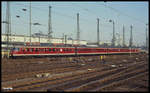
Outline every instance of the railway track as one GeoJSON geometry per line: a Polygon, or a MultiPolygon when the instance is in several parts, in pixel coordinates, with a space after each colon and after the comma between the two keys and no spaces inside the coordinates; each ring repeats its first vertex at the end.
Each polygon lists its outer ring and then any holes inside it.
{"type": "Polygon", "coordinates": [[[142,81],[142,77],[146,76],[144,77],[147,78],[148,78],[147,75],[148,77],[148,72],[143,73],[142,75],[142,73],[138,75],[135,75],[135,76],[125,80],[123,81],[122,79],[122,82],[118,82],[115,84],[114,82],[114,86],[112,83],[112,86],[108,86],[102,90],[105,91],[113,91],[111,90],[116,91],[120,91],[122,88],[122,91],[133,92],[134,92],[138,91],[139,93],[139,91],[144,92],[148,91],[148,87],[149,83],[148,85],[148,80],[147,80],[143,82],[142,81]]]}
{"type": "MultiPolygon", "coordinates": [[[[49,90],[59,90],[59,88],[65,88],[62,86],[68,87],[66,86],[71,87],[75,87],[73,86],[70,86],[70,84],[72,85],[74,82],[75,86],[77,83],[78,86],[78,83],[83,84],[88,82],[86,81],[89,77],[90,78],[89,81],[93,80],[94,82],[95,80],[96,79],[97,79],[99,75],[99,78],[102,77],[103,74],[106,74],[103,76],[111,75],[109,74],[113,74],[118,71],[119,71],[123,70],[122,71],[126,69],[126,68],[123,67],[119,69],[117,68],[113,68],[107,67],[109,68],[101,68],[101,70],[96,71],[89,73],[89,72],[85,75],[84,76],[84,82],[81,82],[81,78],[83,78],[83,72],[82,74],[80,73],[76,75],[76,74],[73,76],[67,77],[69,76],[63,77],[65,78],[60,77],[60,79],[55,79],[57,78],[48,80],[47,79],[45,80],[37,81],[33,81],[27,84],[18,85],[14,86],[14,87],[13,91],[24,90],[33,90],[42,86],[44,87],[49,86],[50,83],[50,86],[54,85],[52,89],[49,90]],[[64,81],[69,83],[67,84],[69,85],[65,85],[68,83],[63,84],[64,81]],[[60,85],[57,84],[60,83],[60,85]],[[94,78],[95,75],[95,79],[94,78]],[[88,78],[85,78],[86,77],[88,78]],[[58,85],[55,85],[56,84],[58,85]]],[[[133,67],[134,64],[132,63],[131,67],[133,67]]]]}
{"type": "MultiPolygon", "coordinates": [[[[88,62],[85,62],[87,63],[83,66],[82,67],[82,63],[77,63],[79,64],[74,63],[75,66],[71,66],[70,64],[70,67],[65,66],[64,68],[62,65],[60,69],[57,68],[58,72],[61,72],[59,73],[64,72],[69,72],[67,71],[71,72],[69,71],[82,70],[88,68],[102,67],[103,68],[99,62],[94,62],[96,63],[92,62],[92,64],[88,64],[88,62]],[[95,64],[97,65],[92,65],[95,64]],[[79,67],[74,67],[77,66],[79,67]]],[[[42,71],[44,70],[40,71],[33,72],[27,73],[18,74],[12,75],[5,75],[1,78],[4,78],[3,81],[4,82],[6,82],[8,79],[9,81],[17,78],[17,79],[21,78],[19,79],[24,78],[26,77],[24,76],[29,77],[31,76],[32,77],[37,74],[44,73],[49,73],[54,72],[52,70],[54,70],[56,75],[56,71],[55,69],[51,69],[49,70],[42,71]],[[5,78],[5,81],[4,80],[5,78]]],[[[120,64],[122,62],[119,61],[117,62],[116,63],[116,64],[120,64]]],[[[111,62],[106,65],[113,64],[111,62]]]]}
{"type": "MultiPolygon", "coordinates": [[[[35,66],[33,67],[37,69],[31,70],[33,69],[26,69],[31,71],[29,73],[29,71],[24,73],[23,71],[19,71],[19,72],[17,75],[16,73],[14,74],[12,73],[8,75],[6,74],[7,75],[3,74],[2,77],[2,81],[8,81],[12,80],[25,78],[30,77],[32,77],[37,74],[44,73],[59,73],[64,72],[77,70],[81,68],[82,69],[86,68],[86,67],[90,68],[87,66],[93,67],[91,66],[95,66],[96,68],[95,63],[98,67],[99,66],[102,64],[98,64],[97,60],[93,62],[92,61],[92,65],[91,63],[90,65],[91,61],[88,61],[84,62],[86,61],[72,62],[54,62],[46,63],[46,66],[42,66],[37,63],[31,66],[35,66]],[[85,66],[81,66],[81,64],[86,64],[85,66]],[[58,69],[55,69],[56,68],[58,69]]],[[[126,64],[127,64],[127,62],[118,61],[114,63],[117,65],[118,64],[123,64],[121,65],[126,64]]],[[[108,62],[108,64],[106,65],[114,64],[113,62],[108,62]]],[[[31,65],[33,62],[30,64],[31,65]]]]}
{"type": "MultiPolygon", "coordinates": [[[[89,87],[95,88],[97,84],[98,87],[100,83],[105,84],[101,82],[105,82],[110,79],[110,80],[115,81],[113,80],[112,79],[112,78],[118,76],[120,74],[121,74],[121,72],[122,71],[126,70],[124,69],[119,69],[117,70],[115,72],[111,71],[110,73],[107,73],[103,74],[105,75],[101,74],[97,76],[89,78],[91,77],[88,77],[83,80],[80,80],[80,79],[77,81],[73,82],[69,82],[67,85],[65,84],[62,86],[57,86],[53,88],[48,89],[50,90],[57,91],[65,91],[66,89],[66,92],[68,88],[71,88],[70,92],[71,91],[78,91],[76,90],[82,91],[86,91],[92,88],[89,87]],[[89,83],[87,82],[90,82],[90,85],[88,85],[89,83]],[[119,74],[118,72],[119,72],[120,72],[119,74]]],[[[140,67],[144,67],[142,66],[144,65],[140,66],[140,67]]],[[[122,73],[123,74],[123,72],[122,73]]]]}
{"type": "MultiPolygon", "coordinates": [[[[13,80],[16,78],[24,78],[29,80],[8,84],[2,81],[2,86],[5,87],[9,87],[10,85],[14,89],[9,91],[37,91],[35,90],[42,91],[91,91],[105,91],[111,89],[112,89],[116,86],[120,86],[126,83],[127,82],[142,76],[147,75],[148,69],[146,65],[148,63],[143,61],[145,61],[142,56],[138,55],[137,55],[133,58],[127,58],[126,61],[124,59],[110,62],[105,63],[107,64],[102,64],[97,58],[91,61],[89,61],[86,59],[79,58],[81,59],[77,62],[71,62],[70,60],[59,62],[54,62],[50,65],[49,63],[46,64],[50,69],[43,70],[31,72],[22,73],[11,75],[3,75],[3,81],[8,81],[13,80]],[[33,74],[34,75],[40,73],[50,73],[51,76],[47,78],[33,78],[33,74]],[[111,67],[111,65],[115,65],[117,67],[111,67]],[[142,70],[142,67],[146,67],[144,68],[142,70]],[[114,82],[114,81],[118,81],[119,82],[114,82]],[[55,67],[53,66],[55,63],[55,67]]],[[[138,88],[133,88],[132,91],[136,90],[138,88]]]]}

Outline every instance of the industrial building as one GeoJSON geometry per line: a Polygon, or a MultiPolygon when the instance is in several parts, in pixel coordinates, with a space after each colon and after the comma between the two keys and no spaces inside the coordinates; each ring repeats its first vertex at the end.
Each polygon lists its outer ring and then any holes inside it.
{"type": "MultiPolygon", "coordinates": [[[[73,40],[72,38],[72,40],[63,38],[53,38],[51,39],[51,43],[49,43],[49,41],[48,37],[42,36],[36,37],[38,36],[32,36],[31,39],[31,45],[35,45],[46,46],[50,46],[48,45],[53,46],[66,46],[64,45],[71,46],[80,45],[81,46],[85,46],[87,45],[87,41],[83,40],[80,40],[79,44],[78,44],[77,40],[73,40]]],[[[12,35],[10,36],[9,37],[9,43],[11,46],[18,45],[30,45],[30,38],[29,36],[21,35],[12,35]]],[[[6,34],[2,34],[1,38],[2,40],[2,47],[5,47],[7,43],[7,38],[6,34]]]]}

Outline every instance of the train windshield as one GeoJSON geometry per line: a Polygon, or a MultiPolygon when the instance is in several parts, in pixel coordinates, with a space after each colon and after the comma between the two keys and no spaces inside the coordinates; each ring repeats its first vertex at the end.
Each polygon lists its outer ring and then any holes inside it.
{"type": "Polygon", "coordinates": [[[13,48],[13,51],[19,51],[19,48],[13,48]]]}

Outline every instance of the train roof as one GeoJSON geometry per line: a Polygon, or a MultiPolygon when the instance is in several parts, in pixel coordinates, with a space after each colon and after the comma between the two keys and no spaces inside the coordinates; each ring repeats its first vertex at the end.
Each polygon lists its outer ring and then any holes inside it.
{"type": "MultiPolygon", "coordinates": [[[[13,48],[17,47],[15,48],[76,48],[74,47],[62,47],[48,46],[16,46],[13,48]]],[[[107,48],[93,47],[76,47],[79,48],[84,48],[97,49],[131,49],[129,48],[107,48]]],[[[134,49],[139,49],[137,48],[131,48],[134,49]]]]}

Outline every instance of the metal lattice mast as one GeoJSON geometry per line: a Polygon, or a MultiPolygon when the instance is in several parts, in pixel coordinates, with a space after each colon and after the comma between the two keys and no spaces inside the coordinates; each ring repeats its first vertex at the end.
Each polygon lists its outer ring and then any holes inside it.
{"type": "Polygon", "coordinates": [[[125,28],[123,24],[123,47],[125,47],[125,28]]]}
{"type": "Polygon", "coordinates": [[[148,41],[147,30],[147,23],[146,25],[146,50],[148,50],[148,41]]]}
{"type": "Polygon", "coordinates": [[[100,42],[99,37],[99,18],[97,18],[97,44],[99,45],[100,42]]]}
{"type": "Polygon", "coordinates": [[[30,33],[29,31],[30,35],[30,46],[31,44],[31,3],[30,1],[30,5],[29,9],[30,7],[29,19],[29,29],[30,33]]]}
{"type": "Polygon", "coordinates": [[[131,28],[130,36],[129,47],[131,47],[132,49],[133,41],[132,30],[133,26],[131,24],[130,28],[131,28]]]}
{"type": "Polygon", "coordinates": [[[65,35],[65,48],[67,45],[67,35],[65,35]]]}
{"type": "Polygon", "coordinates": [[[10,28],[10,2],[8,0],[6,10],[6,37],[7,47],[8,52],[9,50],[9,42],[10,28]]]}
{"type": "Polygon", "coordinates": [[[77,13],[77,40],[79,46],[80,44],[80,34],[79,21],[79,13],[77,13]]]}
{"type": "Polygon", "coordinates": [[[48,37],[49,45],[50,45],[52,37],[51,33],[52,35],[52,30],[51,17],[51,6],[49,6],[49,14],[48,27],[48,37]]]}
{"type": "Polygon", "coordinates": [[[62,44],[64,44],[64,32],[62,35],[62,44]]]}
{"type": "MultiPolygon", "coordinates": [[[[9,31],[10,41],[11,43],[11,13],[9,13],[9,31]]],[[[9,6],[10,8],[10,5],[9,6]]],[[[10,10],[9,9],[9,11],[10,11],[10,10]]]]}
{"type": "Polygon", "coordinates": [[[115,35],[115,24],[113,20],[113,32],[112,45],[114,48],[115,44],[115,38],[116,40],[115,35]]]}

